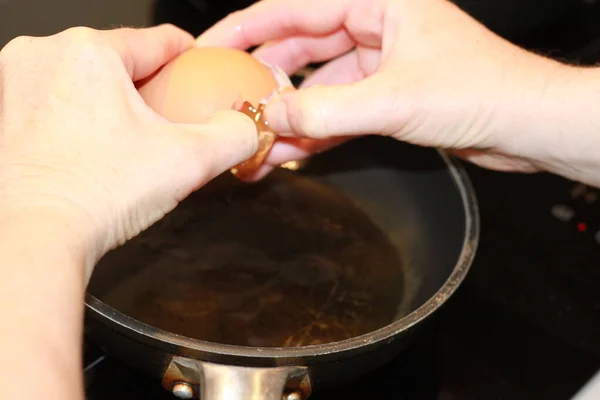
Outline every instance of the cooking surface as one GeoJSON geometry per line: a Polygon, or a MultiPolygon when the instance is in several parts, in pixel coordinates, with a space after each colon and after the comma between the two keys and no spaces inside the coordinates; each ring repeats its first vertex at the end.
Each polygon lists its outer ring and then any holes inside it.
{"type": "MultiPolygon", "coordinates": [[[[600,268],[600,192],[547,174],[527,176],[496,173],[468,166],[478,196],[481,215],[481,242],[472,270],[461,288],[448,305],[435,331],[394,362],[373,373],[332,392],[315,394],[314,399],[355,399],[372,398],[375,392],[380,399],[470,400],[475,399],[568,399],[600,368],[600,268]]],[[[231,10],[244,5],[244,1],[211,3],[199,0],[76,1],[0,0],[0,46],[18,34],[49,34],[72,25],[103,27],[126,24],[138,26],[170,21],[198,33],[231,10]],[[226,5],[226,9],[215,9],[215,4],[226,5]]],[[[150,399],[174,399],[156,383],[104,355],[92,345],[86,352],[87,398],[91,400],[150,399]]],[[[590,5],[580,21],[572,15],[563,22],[565,26],[578,26],[578,33],[570,42],[558,22],[545,35],[536,32],[536,37],[521,40],[560,54],[585,49],[577,58],[588,61],[600,60],[598,24],[582,25],[581,21],[599,9],[590,5]],[[543,40],[556,37],[561,46],[543,40]]]]}

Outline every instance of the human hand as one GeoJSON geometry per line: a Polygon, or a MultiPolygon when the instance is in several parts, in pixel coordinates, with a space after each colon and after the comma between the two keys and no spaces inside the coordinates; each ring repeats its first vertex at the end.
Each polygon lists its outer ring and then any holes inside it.
{"type": "Polygon", "coordinates": [[[219,112],[206,124],[194,125],[172,124],[153,112],[138,94],[134,83],[154,73],[163,65],[194,44],[194,37],[172,26],[165,25],[147,29],[122,29],[99,31],[86,28],[75,28],[44,38],[20,37],[9,43],[0,53],[0,86],[2,90],[0,109],[0,221],[26,214],[68,226],[69,238],[61,238],[68,246],[84,253],[89,262],[88,278],[95,263],[105,252],[133,237],[172,210],[180,201],[214,177],[250,157],[257,148],[256,128],[251,119],[236,111],[219,112]]]}
{"type": "MultiPolygon", "coordinates": [[[[253,54],[271,64],[278,65],[290,75],[308,63],[330,61],[305,81],[301,90],[283,94],[268,105],[264,113],[272,128],[287,137],[275,145],[268,161],[273,165],[305,156],[356,135],[371,134],[389,135],[414,144],[445,148],[480,165],[494,169],[530,172],[556,160],[558,142],[551,142],[547,133],[556,129],[562,106],[559,101],[570,67],[525,51],[496,36],[447,0],[347,0],[327,2],[315,0],[263,0],[244,10],[231,14],[198,37],[197,46],[214,45],[243,49],[259,46],[253,54]]],[[[266,174],[270,167],[264,167],[260,175],[266,174]]]]}

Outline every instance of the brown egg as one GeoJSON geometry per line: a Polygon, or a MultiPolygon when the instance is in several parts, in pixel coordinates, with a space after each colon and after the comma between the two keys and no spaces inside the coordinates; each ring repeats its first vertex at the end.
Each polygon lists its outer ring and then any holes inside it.
{"type": "Polygon", "coordinates": [[[154,111],[173,122],[192,123],[202,123],[217,111],[233,108],[251,117],[256,122],[259,139],[259,149],[253,157],[231,170],[235,175],[242,178],[251,174],[261,166],[277,136],[268,129],[268,123],[261,117],[262,109],[270,97],[278,92],[294,89],[287,75],[280,69],[268,66],[246,52],[232,48],[203,47],[188,50],[166,65],[155,75],[143,83],[138,90],[144,100],[154,111]]]}

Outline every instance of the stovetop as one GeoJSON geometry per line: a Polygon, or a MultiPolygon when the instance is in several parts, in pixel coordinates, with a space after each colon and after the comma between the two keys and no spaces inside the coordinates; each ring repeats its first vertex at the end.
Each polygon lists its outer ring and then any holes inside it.
{"type": "MultiPolygon", "coordinates": [[[[356,381],[334,390],[314,394],[310,399],[365,399],[376,393],[378,399],[433,400],[512,399],[567,400],[584,385],[600,367],[600,296],[598,290],[600,283],[600,234],[599,191],[549,175],[509,175],[468,167],[480,204],[482,235],[476,260],[469,275],[441,316],[437,328],[390,364],[356,381]]],[[[89,374],[88,400],[119,399],[173,399],[172,395],[162,389],[153,381],[106,357],[89,374]]],[[[88,363],[105,356],[93,347],[88,354],[88,363]]]]}
{"type": "MultiPolygon", "coordinates": [[[[360,399],[364,398],[438,400],[505,399],[569,399],[600,367],[600,234],[600,191],[548,174],[523,175],[493,172],[466,165],[478,197],[481,216],[481,239],[475,262],[465,282],[448,304],[433,330],[393,362],[356,381],[327,392],[314,393],[312,399],[360,399]]],[[[0,47],[13,37],[22,34],[45,35],[76,24],[101,27],[121,25],[141,26],[171,21],[196,35],[235,8],[245,7],[251,0],[211,3],[201,0],[130,0],[125,3],[119,0],[92,1],[70,0],[0,0],[0,47]]],[[[174,399],[157,382],[112,359],[88,343],[85,354],[86,395],[89,400],[150,399],[174,399]]],[[[600,15],[599,8],[591,3],[579,17],[573,15],[549,28],[548,32],[523,39],[522,43],[548,50],[561,57],[571,56],[581,62],[590,63],[600,60],[600,24],[584,24],[593,14],[600,15]],[[564,33],[575,26],[578,31],[571,36],[564,33]]]]}

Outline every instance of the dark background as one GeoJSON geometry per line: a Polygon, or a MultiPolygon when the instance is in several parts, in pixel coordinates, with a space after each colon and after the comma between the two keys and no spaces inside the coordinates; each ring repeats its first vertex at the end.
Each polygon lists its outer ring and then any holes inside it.
{"type": "MultiPolygon", "coordinates": [[[[362,398],[409,399],[567,399],[581,387],[600,366],[600,215],[596,190],[547,174],[523,175],[492,172],[467,165],[479,199],[481,215],[481,242],[472,271],[445,311],[435,334],[390,365],[359,381],[314,398],[342,399],[362,398]]],[[[77,24],[103,28],[125,25],[142,26],[171,21],[196,35],[233,10],[247,5],[249,1],[153,0],[0,0],[0,47],[16,35],[47,35],[77,24]]],[[[593,1],[547,0],[500,0],[488,1],[460,0],[459,5],[497,32],[517,44],[571,62],[590,64],[600,62],[600,4],[593,1]]],[[[93,369],[95,378],[88,391],[89,399],[173,398],[152,382],[108,358],[93,369]]]]}
{"type": "MultiPolygon", "coordinates": [[[[124,25],[145,26],[165,22],[173,22],[196,35],[233,10],[242,8],[254,2],[250,0],[95,0],[0,0],[0,47],[17,34],[48,35],[72,26],[81,25],[102,28],[124,25]]],[[[600,5],[594,0],[455,0],[457,4],[497,33],[514,42],[525,46],[558,53],[563,53],[576,47],[580,48],[598,36],[600,11],[600,5]]]]}

